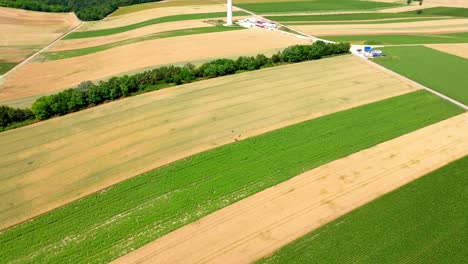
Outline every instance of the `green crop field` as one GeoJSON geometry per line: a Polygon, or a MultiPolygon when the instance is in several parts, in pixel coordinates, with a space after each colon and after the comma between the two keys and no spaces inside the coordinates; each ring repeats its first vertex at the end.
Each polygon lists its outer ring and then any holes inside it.
{"type": "Polygon", "coordinates": [[[116,42],[97,46],[79,49],[54,52],[50,52],[42,53],[38,59],[38,60],[45,61],[57,60],[75,57],[82,56],[122,46],[139,42],[157,39],[200,34],[219,32],[228,31],[241,30],[246,28],[235,26],[231,27],[217,26],[209,26],[211,27],[193,28],[185,29],[169,31],[138,37],[116,42]]]}
{"type": "Polygon", "coordinates": [[[0,62],[0,75],[4,74],[13,68],[18,64],[16,63],[4,63],[0,62]]]}
{"type": "Polygon", "coordinates": [[[435,15],[422,15],[418,16],[413,14],[401,13],[354,13],[349,14],[339,14],[317,15],[297,15],[275,16],[267,16],[266,18],[276,21],[281,22],[292,22],[294,21],[307,22],[343,21],[366,20],[390,19],[403,18],[433,17],[435,15]]]}
{"type": "Polygon", "coordinates": [[[313,168],[458,114],[463,110],[425,91],[419,91],[315,119],[211,150],[176,162],[115,185],[105,190],[72,203],[0,233],[0,258],[3,262],[34,263],[104,263],[125,254],[150,242],[178,228],[226,206],[313,168]]]}
{"type": "Polygon", "coordinates": [[[259,263],[465,263],[468,255],[468,237],[467,233],[468,223],[468,156],[467,156],[408,184],[369,203],[321,227],[284,247],[272,255],[257,262],[259,263]]]}
{"type": "Polygon", "coordinates": [[[277,13],[300,12],[310,12],[329,11],[348,10],[377,9],[401,6],[400,4],[380,2],[353,0],[318,0],[314,1],[280,2],[245,3],[237,4],[236,6],[258,13],[277,13]]]}
{"type": "Polygon", "coordinates": [[[355,44],[364,44],[367,42],[371,42],[375,45],[391,45],[414,44],[425,44],[448,43],[468,43],[468,33],[453,33],[451,34],[422,34],[414,35],[416,34],[408,35],[367,35],[345,36],[323,36],[322,38],[333,41],[342,42],[349,42],[355,44]]]}
{"type": "Polygon", "coordinates": [[[376,59],[373,61],[389,69],[407,77],[430,88],[442,93],[465,104],[468,104],[468,60],[457,56],[452,55],[422,46],[411,46],[407,47],[392,47],[382,48],[387,57],[376,59]]]}
{"type": "Polygon", "coordinates": [[[443,7],[433,7],[435,8],[430,8],[424,9],[420,11],[410,11],[401,13],[399,14],[418,15],[443,16],[464,17],[468,17],[468,8],[463,8],[443,7]]]}
{"type": "MultiPolygon", "coordinates": [[[[201,19],[220,18],[226,15],[223,11],[218,13],[206,13],[194,14],[176,15],[164,17],[157,18],[133,24],[125,26],[107,29],[95,30],[90,31],[74,32],[66,36],[64,39],[74,39],[95,37],[112,35],[125,32],[144,27],[148,26],[162,23],[179,21],[201,19]]],[[[246,13],[241,11],[232,12],[234,16],[240,16],[249,15],[246,13]]]]}

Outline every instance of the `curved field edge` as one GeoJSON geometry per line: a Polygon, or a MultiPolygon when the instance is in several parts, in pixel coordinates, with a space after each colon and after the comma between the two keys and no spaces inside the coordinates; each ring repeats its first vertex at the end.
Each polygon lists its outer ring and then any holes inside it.
{"type": "Polygon", "coordinates": [[[441,34],[418,34],[400,35],[396,34],[380,35],[365,35],[343,36],[324,36],[321,38],[333,41],[342,41],[349,42],[355,44],[359,44],[372,43],[375,45],[394,45],[417,44],[426,44],[449,43],[468,43],[468,32],[463,33],[441,34]]]}
{"type": "MultiPolygon", "coordinates": [[[[192,14],[176,15],[164,17],[157,18],[133,24],[125,26],[106,29],[88,31],[74,32],[65,37],[64,40],[71,39],[87,38],[105,36],[121,33],[148,26],[162,23],[179,21],[190,20],[203,19],[218,18],[226,16],[224,12],[217,12],[215,13],[208,13],[192,14]]],[[[236,11],[232,13],[235,16],[244,16],[248,14],[242,11],[236,11]]]]}
{"type": "Polygon", "coordinates": [[[131,179],[50,212],[35,219],[0,233],[1,250],[0,257],[5,261],[45,263],[70,263],[78,261],[90,263],[100,263],[107,262],[142,246],[180,227],[244,198],[316,167],[461,113],[461,109],[425,91],[418,91],[315,119],[232,144],[227,145],[181,160],[131,179]],[[50,233],[50,226],[54,226],[54,231],[50,233]]]}
{"type": "Polygon", "coordinates": [[[466,208],[468,193],[468,177],[468,156],[465,157],[441,168],[369,203],[321,227],[284,247],[270,256],[260,260],[256,263],[304,263],[309,262],[313,259],[315,263],[397,263],[403,262],[420,263],[461,263],[466,261],[468,237],[464,231],[468,224],[468,214],[466,208]]]}
{"type": "Polygon", "coordinates": [[[61,51],[53,52],[46,52],[41,54],[38,60],[43,61],[51,61],[82,56],[91,54],[122,46],[140,42],[158,39],[175,37],[219,32],[239,30],[246,29],[242,27],[238,27],[210,26],[209,27],[199,28],[193,28],[169,31],[133,38],[125,40],[102,45],[78,49],[61,51]]]}
{"type": "Polygon", "coordinates": [[[379,9],[402,6],[401,4],[369,1],[349,0],[318,0],[314,1],[274,2],[250,3],[237,3],[236,6],[253,12],[262,14],[298,12],[305,12],[334,11],[349,11],[366,9],[368,10],[379,9]]]}
{"type": "Polygon", "coordinates": [[[468,106],[468,91],[467,87],[468,81],[468,60],[460,57],[422,46],[409,46],[405,47],[387,47],[382,49],[388,57],[374,59],[373,61],[385,67],[406,77],[441,93],[468,106]]]}

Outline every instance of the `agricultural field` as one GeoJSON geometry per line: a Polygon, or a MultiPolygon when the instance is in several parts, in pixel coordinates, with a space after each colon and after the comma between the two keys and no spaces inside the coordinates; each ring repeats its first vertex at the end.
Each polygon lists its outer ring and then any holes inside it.
{"type": "Polygon", "coordinates": [[[34,53],[80,24],[79,21],[74,14],[69,13],[63,14],[53,14],[7,8],[0,7],[0,75],[5,73],[19,63],[34,53]]]}
{"type": "MultiPolygon", "coordinates": [[[[0,257],[7,262],[14,260],[18,262],[76,262],[97,263],[110,261],[150,242],[182,226],[246,197],[319,166],[462,113],[462,109],[425,91],[418,91],[314,119],[265,134],[230,144],[181,160],[121,183],[45,214],[35,219],[0,233],[0,241],[3,246],[0,257]],[[49,231],[53,222],[54,232],[49,231]]],[[[142,147],[133,150],[126,148],[126,154],[143,163],[147,157],[154,161],[154,156],[134,157],[142,147]]],[[[128,170],[132,166],[120,159],[118,166],[110,168],[114,173],[121,169],[128,170]]],[[[82,168],[90,168],[74,158],[73,164],[82,168]]],[[[95,181],[103,176],[96,172],[91,178],[95,181]]],[[[60,169],[60,180],[63,184],[65,170],[60,169]]],[[[147,148],[151,141],[146,140],[140,143],[147,148]]],[[[132,138],[140,138],[138,134],[132,132],[132,138]]],[[[95,159],[93,164],[102,164],[101,160],[95,159]]],[[[101,153],[106,161],[112,158],[101,153]]],[[[78,135],[78,127],[73,127],[78,135]]],[[[234,130],[237,138],[239,131],[234,130]]],[[[109,135],[105,135],[109,144],[109,135]]],[[[45,122],[35,127],[50,123],[45,122]]],[[[66,172],[68,183],[70,178],[66,172]]],[[[47,186],[54,182],[48,181],[47,186]]]]}
{"type": "Polygon", "coordinates": [[[319,228],[288,245],[272,255],[256,263],[303,263],[308,260],[315,259],[319,263],[347,263],[351,262],[382,263],[398,263],[402,262],[421,263],[463,263],[466,259],[468,238],[466,234],[467,221],[466,200],[467,195],[468,155],[458,160],[373,201],[319,228]]]}
{"type": "MultiPolygon", "coordinates": [[[[251,263],[312,230],[388,192],[468,154],[468,114],[460,115],[321,166],[233,204],[165,236],[119,259],[114,263],[179,263],[189,259],[194,263],[202,262],[219,263],[251,263]]],[[[349,255],[338,260],[342,252],[352,252],[353,256],[359,254],[351,250],[359,243],[356,238],[353,244],[337,242],[349,250],[338,250],[325,241],[332,239],[336,243],[335,239],[331,234],[327,238],[315,242],[303,249],[304,243],[296,242],[289,246],[289,258],[298,263],[322,262],[345,263],[349,262],[349,255]],[[321,244],[320,251],[315,249],[316,245],[321,244]],[[296,252],[302,249],[305,254],[296,252]],[[309,250],[315,254],[308,254],[309,250]]],[[[281,251],[268,262],[289,263],[285,253],[281,251]]],[[[458,167],[458,180],[462,181],[462,171],[468,172],[467,168],[458,167]]],[[[397,263],[406,257],[394,253],[395,258],[390,262],[397,263]]],[[[365,252],[375,252],[368,247],[360,253],[365,257],[365,252]]],[[[340,235],[341,241],[350,241],[344,235],[340,235]]],[[[463,204],[461,198],[453,209],[463,204]]],[[[375,226],[367,222],[362,228],[375,226]]],[[[463,219],[455,218],[460,222],[457,226],[463,223],[463,219]]],[[[410,256],[416,254],[412,251],[406,254],[410,256]]],[[[451,227],[455,221],[446,224],[451,227]]],[[[400,236],[406,232],[397,232],[400,236]]],[[[468,158],[463,164],[468,165],[468,158]]],[[[457,193],[458,199],[463,194],[457,193]]],[[[322,233],[313,231],[314,235],[322,233]]],[[[374,236],[379,234],[373,230],[374,236]]]]}
{"type": "Polygon", "coordinates": [[[467,39],[466,43],[458,44],[439,44],[427,45],[427,47],[437,50],[454,55],[467,59],[468,59],[468,41],[467,39]]]}
{"type": "Polygon", "coordinates": [[[463,58],[422,46],[410,46],[408,47],[387,47],[383,49],[387,56],[383,58],[374,59],[375,62],[389,69],[452,98],[466,105],[468,104],[468,89],[465,88],[468,81],[468,76],[466,73],[468,69],[468,60],[463,58]]]}
{"type": "Polygon", "coordinates": [[[59,118],[42,122],[33,126],[0,133],[1,155],[5,157],[0,163],[1,191],[6,195],[0,197],[1,227],[17,223],[114,183],[176,160],[211,148],[323,115],[414,91],[415,87],[378,70],[373,66],[349,55],[293,65],[272,68],[194,83],[129,98],[59,118]],[[24,185],[19,186],[14,175],[24,180],[24,185]],[[347,78],[360,79],[348,84],[347,78]],[[322,75],[322,71],[328,72],[333,78],[322,75]],[[40,140],[30,135],[41,135],[40,140]],[[190,128],[193,133],[185,133],[190,128]],[[303,77],[296,80],[297,74],[303,77]]]}
{"type": "Polygon", "coordinates": [[[355,44],[387,45],[394,45],[417,44],[423,44],[446,43],[468,43],[468,32],[464,33],[438,34],[421,34],[399,35],[366,35],[344,36],[326,36],[326,40],[341,42],[349,42],[355,44]]]}
{"type": "Polygon", "coordinates": [[[5,80],[0,89],[0,103],[45,94],[75,86],[84,81],[105,79],[118,74],[122,74],[161,65],[183,63],[195,61],[215,59],[224,57],[233,58],[243,55],[255,55],[259,53],[275,52],[291,45],[308,43],[308,41],[278,32],[273,32],[261,30],[236,30],[220,32],[190,35],[156,39],[129,44],[86,55],[64,59],[43,62],[37,61],[28,63],[10,75],[5,80]],[[251,44],[252,40],[257,40],[255,45],[251,44]]]}

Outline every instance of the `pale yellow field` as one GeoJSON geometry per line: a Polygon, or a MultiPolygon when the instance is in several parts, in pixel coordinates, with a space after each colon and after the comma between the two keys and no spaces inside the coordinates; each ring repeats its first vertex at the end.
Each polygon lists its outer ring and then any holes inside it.
{"type": "Polygon", "coordinates": [[[32,53],[37,50],[53,41],[76,26],[80,23],[74,14],[68,13],[49,13],[29,11],[24,10],[0,7],[0,61],[15,62],[19,62],[32,53]]]}
{"type": "Polygon", "coordinates": [[[236,203],[175,231],[113,262],[114,263],[250,263],[269,254],[300,237],[350,211],[357,208],[378,197],[468,154],[468,112],[441,122],[405,135],[309,171],[236,203]]]}
{"type": "Polygon", "coordinates": [[[83,81],[100,79],[126,72],[158,65],[193,61],[211,58],[215,59],[255,53],[261,53],[266,50],[284,48],[288,46],[308,42],[290,35],[262,30],[240,30],[160,39],[131,44],[84,56],[54,61],[42,62],[29,62],[8,76],[0,89],[0,102],[13,100],[51,92],[75,86],[83,81]]]}
{"type": "Polygon", "coordinates": [[[133,30],[117,34],[107,36],[87,38],[76,39],[62,40],[58,42],[52,47],[47,51],[52,52],[65,50],[82,49],[80,48],[92,47],[116,42],[129,39],[153,34],[168,31],[186,29],[192,28],[209,27],[214,25],[207,23],[202,20],[189,20],[187,21],[181,21],[164,23],[140,28],[133,30]]]}
{"type": "Polygon", "coordinates": [[[104,29],[124,26],[141,22],[157,18],[162,17],[177,15],[195,14],[200,13],[205,13],[226,12],[226,7],[223,5],[191,5],[189,6],[185,6],[169,7],[150,9],[144,10],[134,13],[118,16],[112,16],[108,17],[103,20],[94,22],[88,22],[80,28],[80,31],[84,31],[104,29]]]}
{"type": "Polygon", "coordinates": [[[425,45],[428,47],[457,56],[468,59],[468,43],[461,43],[459,44],[437,44],[425,45]]]}
{"type": "Polygon", "coordinates": [[[20,222],[133,176],[174,161],[212,148],[334,112],[414,91],[415,87],[351,55],[347,55],[310,62],[277,67],[199,82],[121,100],[83,111],[0,134],[0,229],[20,222]]]}
{"type": "Polygon", "coordinates": [[[350,35],[395,34],[414,34],[437,33],[449,33],[464,32],[468,31],[468,19],[452,19],[448,20],[438,20],[414,22],[406,22],[382,24],[352,24],[330,25],[304,25],[294,26],[292,27],[311,35],[327,36],[338,35],[350,35]]]}

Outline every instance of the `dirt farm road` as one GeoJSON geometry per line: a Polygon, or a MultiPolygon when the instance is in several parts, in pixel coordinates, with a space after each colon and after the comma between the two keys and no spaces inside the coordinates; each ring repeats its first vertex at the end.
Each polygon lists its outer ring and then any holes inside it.
{"type": "Polygon", "coordinates": [[[352,210],[378,197],[468,154],[468,112],[389,141],[309,171],[218,211],[198,221],[181,228],[115,261],[114,263],[248,263],[271,253],[292,241],[352,210]]]}

